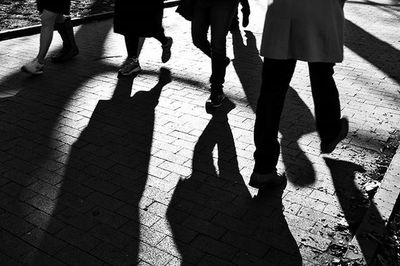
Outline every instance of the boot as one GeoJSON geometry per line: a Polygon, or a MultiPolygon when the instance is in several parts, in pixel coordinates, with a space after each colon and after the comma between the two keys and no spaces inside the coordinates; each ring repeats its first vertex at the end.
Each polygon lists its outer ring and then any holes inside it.
{"type": "Polygon", "coordinates": [[[63,41],[63,47],[61,51],[52,57],[52,61],[55,63],[63,62],[68,60],[74,57],[79,54],[79,50],[77,46],[75,41],[72,23],[70,18],[66,18],[64,22],[62,23],[56,23],[55,27],[60,35],[63,41]]]}

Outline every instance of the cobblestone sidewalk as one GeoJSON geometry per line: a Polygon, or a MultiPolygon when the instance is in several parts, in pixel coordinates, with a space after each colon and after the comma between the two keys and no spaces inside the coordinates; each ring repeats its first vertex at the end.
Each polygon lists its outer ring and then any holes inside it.
{"type": "MultiPolygon", "coordinates": [[[[370,180],[370,176],[377,171],[386,146],[399,131],[400,113],[400,46],[398,31],[400,8],[398,2],[349,1],[346,7],[346,33],[345,62],[336,66],[335,78],[339,87],[343,113],[351,122],[349,135],[331,156],[320,156],[319,140],[314,127],[313,106],[306,63],[299,62],[288,94],[280,131],[282,149],[278,168],[287,172],[288,182],[281,188],[260,193],[247,185],[252,168],[254,110],[258,93],[262,60],[258,53],[265,11],[265,2],[256,0],[251,2],[252,13],[250,24],[245,31],[228,34],[228,49],[232,62],[228,67],[225,91],[229,99],[218,112],[207,113],[203,105],[209,94],[207,88],[211,62],[191,44],[190,25],[169,7],[165,12],[166,33],[174,37],[173,56],[167,64],[160,64],[161,49],[156,40],[146,39],[140,57],[143,72],[136,77],[118,79],[116,73],[125,56],[123,39],[112,32],[112,20],[90,23],[74,28],[81,53],[75,60],[62,65],[46,64],[44,75],[32,78],[19,71],[21,65],[36,55],[39,35],[34,35],[0,42],[0,237],[0,265],[6,265],[108,265],[253,265],[316,265],[327,264],[343,254],[342,249],[356,232],[368,207],[368,197],[359,185],[370,180]]],[[[61,41],[56,34],[51,52],[60,47],[61,41]]],[[[367,252],[363,240],[359,239],[360,252],[367,252]]],[[[389,204],[394,204],[395,198],[383,200],[389,204]]],[[[384,226],[383,217],[376,226],[384,226]]]]}

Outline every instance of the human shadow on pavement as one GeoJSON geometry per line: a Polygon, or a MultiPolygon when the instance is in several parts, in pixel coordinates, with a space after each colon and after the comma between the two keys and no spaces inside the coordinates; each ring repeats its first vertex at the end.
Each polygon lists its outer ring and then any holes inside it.
{"type": "Polygon", "coordinates": [[[206,265],[229,265],[233,263],[241,265],[301,265],[301,259],[297,245],[290,232],[282,212],[282,195],[283,187],[268,192],[261,196],[261,191],[256,199],[252,198],[244,182],[239,170],[234,140],[228,120],[228,114],[235,106],[228,100],[216,111],[208,110],[213,116],[199,138],[194,149],[192,164],[192,173],[190,177],[179,181],[173,195],[167,211],[167,218],[173,234],[173,240],[177,248],[175,256],[182,258],[181,265],[197,264],[206,265]]]}
{"type": "MultiPolygon", "coordinates": [[[[18,71],[2,78],[0,82],[1,90],[10,88],[16,91],[12,96],[0,98],[0,172],[2,179],[1,189],[7,196],[1,203],[1,207],[8,211],[2,214],[1,221],[12,221],[12,227],[25,229],[21,231],[9,228],[11,233],[30,243],[36,244],[42,237],[44,241],[50,239],[50,235],[60,229],[61,222],[48,224],[59,195],[58,187],[62,181],[69,149],[79,134],[79,130],[86,125],[88,112],[91,112],[89,99],[83,101],[82,90],[96,90],[91,87],[85,87],[85,83],[91,78],[102,74],[108,71],[116,72],[116,67],[107,63],[85,59],[85,50],[88,49],[93,55],[100,56],[104,51],[104,41],[110,29],[109,25],[93,31],[90,26],[84,25],[76,32],[77,40],[91,39],[90,47],[81,46],[81,55],[73,61],[58,65],[50,64],[41,77],[32,77],[18,71]],[[68,127],[72,124],[74,128],[68,127]]],[[[0,251],[4,252],[24,263],[31,264],[33,246],[24,245],[20,248],[16,248],[11,245],[1,245],[0,251]]],[[[36,257],[49,258],[45,253],[35,249],[36,257]]]]}
{"type": "MultiPolygon", "coordinates": [[[[151,241],[152,230],[145,225],[150,221],[143,221],[140,216],[139,204],[146,185],[152,145],[154,128],[155,112],[162,88],[171,81],[170,70],[161,68],[158,82],[150,91],[138,91],[131,97],[132,86],[135,76],[119,78],[113,97],[109,100],[99,100],[89,123],[72,147],[63,180],[59,185],[59,197],[50,224],[61,222],[66,225],[54,235],[71,245],[60,251],[57,255],[70,264],[83,265],[93,265],[101,262],[98,258],[112,265],[133,265],[139,263],[138,252],[142,232],[150,236],[143,241],[151,241]],[[91,254],[83,255],[84,251],[91,254]]],[[[48,244],[43,240],[39,247],[44,247],[48,244]]],[[[148,75],[158,75],[149,71],[148,75]]]]}
{"type": "Polygon", "coordinates": [[[379,238],[385,228],[385,223],[375,205],[372,201],[370,202],[369,196],[362,192],[359,187],[356,186],[355,180],[357,172],[362,173],[366,170],[361,166],[350,162],[328,158],[325,157],[324,160],[331,173],[332,179],[337,197],[349,227],[352,237],[356,237],[357,240],[362,253],[369,260],[372,254],[370,249],[371,247],[370,242],[377,241],[373,238],[379,238]],[[369,235],[363,235],[364,233],[359,234],[357,230],[358,230],[368,210],[369,216],[374,218],[373,224],[373,228],[368,228],[370,231],[369,235]]]}
{"type": "Polygon", "coordinates": [[[391,45],[379,39],[352,22],[346,19],[345,24],[346,29],[345,32],[345,37],[344,42],[345,46],[355,53],[361,57],[366,60],[377,68],[382,71],[388,76],[393,79],[400,85],[400,61],[397,59],[400,58],[400,51],[391,45]]]}
{"type": "Polygon", "coordinates": [[[234,68],[242,85],[248,102],[254,113],[255,112],[261,84],[261,77],[263,62],[259,54],[255,36],[251,31],[246,30],[245,33],[246,40],[244,40],[240,31],[232,31],[233,49],[234,57],[233,61],[232,59],[234,68]]]}
{"type": "MultiPolygon", "coordinates": [[[[281,149],[282,159],[286,169],[286,175],[290,182],[298,186],[306,186],[315,182],[315,172],[311,162],[299,145],[300,138],[315,131],[314,118],[309,108],[294,89],[290,87],[287,94],[280,125],[280,133],[282,134],[281,143],[281,149]]],[[[255,35],[250,31],[245,31],[246,41],[246,45],[239,30],[232,33],[234,56],[233,64],[241,83],[251,108],[255,112],[261,84],[261,75],[263,63],[258,50],[255,35]]]]}

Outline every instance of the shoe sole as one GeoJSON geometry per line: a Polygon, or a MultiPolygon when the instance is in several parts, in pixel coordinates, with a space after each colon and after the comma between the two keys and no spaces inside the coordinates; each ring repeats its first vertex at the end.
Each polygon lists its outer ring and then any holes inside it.
{"type": "Polygon", "coordinates": [[[21,71],[22,71],[29,74],[34,75],[40,75],[44,73],[43,70],[42,70],[38,72],[32,72],[27,69],[23,66],[22,68],[21,66],[21,71]]]}
{"type": "Polygon", "coordinates": [[[140,67],[137,67],[131,70],[131,71],[127,73],[123,73],[119,71],[118,73],[123,76],[128,76],[134,73],[138,73],[142,70],[141,69],[140,67]]]}
{"type": "Polygon", "coordinates": [[[326,148],[321,148],[321,153],[324,154],[328,154],[334,151],[339,142],[346,138],[347,135],[349,130],[349,123],[347,119],[348,118],[342,118],[341,121],[341,128],[338,135],[335,140],[334,140],[329,144],[328,144],[326,148]]]}

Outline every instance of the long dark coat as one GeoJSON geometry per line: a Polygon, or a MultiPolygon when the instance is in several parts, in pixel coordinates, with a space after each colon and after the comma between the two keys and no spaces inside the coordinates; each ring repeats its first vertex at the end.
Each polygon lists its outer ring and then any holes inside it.
{"type": "Polygon", "coordinates": [[[163,6],[163,0],[115,0],[114,25],[114,32],[125,35],[129,34],[141,37],[151,37],[161,32],[162,30],[163,6]]]}

